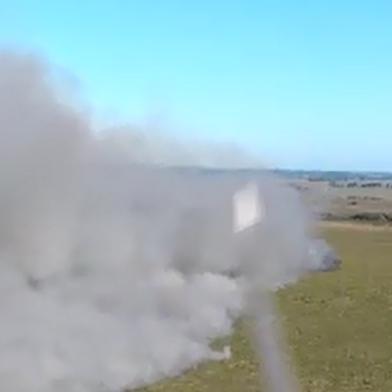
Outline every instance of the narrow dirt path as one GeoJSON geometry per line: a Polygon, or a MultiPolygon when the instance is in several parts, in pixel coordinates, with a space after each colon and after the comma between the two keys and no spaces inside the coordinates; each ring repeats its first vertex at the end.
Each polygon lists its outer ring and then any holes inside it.
{"type": "Polygon", "coordinates": [[[367,223],[346,222],[330,221],[323,221],[319,223],[320,228],[348,229],[352,230],[369,231],[392,231],[392,226],[390,225],[378,225],[367,223]]]}

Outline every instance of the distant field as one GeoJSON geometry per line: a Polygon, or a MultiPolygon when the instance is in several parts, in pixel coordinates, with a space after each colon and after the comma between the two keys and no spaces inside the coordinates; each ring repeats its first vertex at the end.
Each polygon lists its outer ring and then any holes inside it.
{"type": "MultiPolygon", "coordinates": [[[[353,225],[337,225],[325,229],[326,235],[345,260],[341,271],[313,276],[280,293],[279,299],[294,360],[303,390],[307,392],[356,392],[369,391],[388,392],[392,391],[392,230],[368,230],[364,225],[359,228],[353,225]]],[[[143,390],[143,392],[218,392],[250,392],[263,391],[258,374],[258,366],[248,336],[246,323],[242,322],[237,327],[234,335],[231,339],[233,354],[232,359],[226,362],[205,364],[179,378],[167,381],[143,390]]]]}
{"type": "Polygon", "coordinates": [[[289,182],[300,191],[304,201],[316,211],[325,216],[329,216],[329,220],[351,220],[364,221],[376,223],[387,223],[392,224],[392,182],[385,182],[382,187],[370,188],[358,186],[353,188],[345,186],[339,187],[333,187],[329,181],[293,180],[289,182]]]}

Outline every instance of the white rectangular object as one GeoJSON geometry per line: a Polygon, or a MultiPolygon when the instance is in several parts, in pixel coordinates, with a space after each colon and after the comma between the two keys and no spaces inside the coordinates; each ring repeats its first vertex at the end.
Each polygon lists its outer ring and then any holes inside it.
{"type": "Polygon", "coordinates": [[[244,230],[257,224],[263,219],[264,215],[264,209],[261,203],[259,192],[258,188],[256,183],[249,183],[248,185],[240,190],[234,194],[233,199],[233,231],[236,233],[244,230]]]}

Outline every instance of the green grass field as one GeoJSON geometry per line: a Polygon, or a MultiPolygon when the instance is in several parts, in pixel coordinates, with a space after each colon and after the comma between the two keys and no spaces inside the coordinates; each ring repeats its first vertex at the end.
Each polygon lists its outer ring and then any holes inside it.
{"type": "MultiPolygon", "coordinates": [[[[344,265],[338,272],[315,275],[279,293],[279,302],[294,363],[303,391],[322,392],[333,392],[392,391],[392,231],[357,229],[343,227],[330,229],[326,229],[326,236],[340,253],[344,260],[344,265]]],[[[143,390],[143,392],[218,392],[249,392],[264,391],[258,372],[258,364],[249,341],[246,322],[240,322],[230,340],[232,345],[233,355],[231,360],[220,363],[207,363],[177,379],[169,380],[143,390]]]]}

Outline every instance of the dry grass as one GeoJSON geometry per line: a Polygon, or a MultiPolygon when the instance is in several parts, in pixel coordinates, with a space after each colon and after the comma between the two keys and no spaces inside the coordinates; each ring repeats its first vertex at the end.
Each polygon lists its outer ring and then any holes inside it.
{"type": "MultiPolygon", "coordinates": [[[[358,230],[348,227],[341,226],[326,228],[326,235],[343,256],[344,264],[342,270],[335,273],[313,276],[280,293],[279,300],[297,372],[299,376],[303,391],[322,392],[361,392],[368,391],[391,392],[392,385],[392,231],[382,230],[358,230]]],[[[222,392],[264,391],[259,378],[258,367],[248,336],[246,322],[240,322],[232,338],[233,358],[226,362],[205,364],[181,377],[158,384],[142,391],[146,392],[222,392]]]]}

